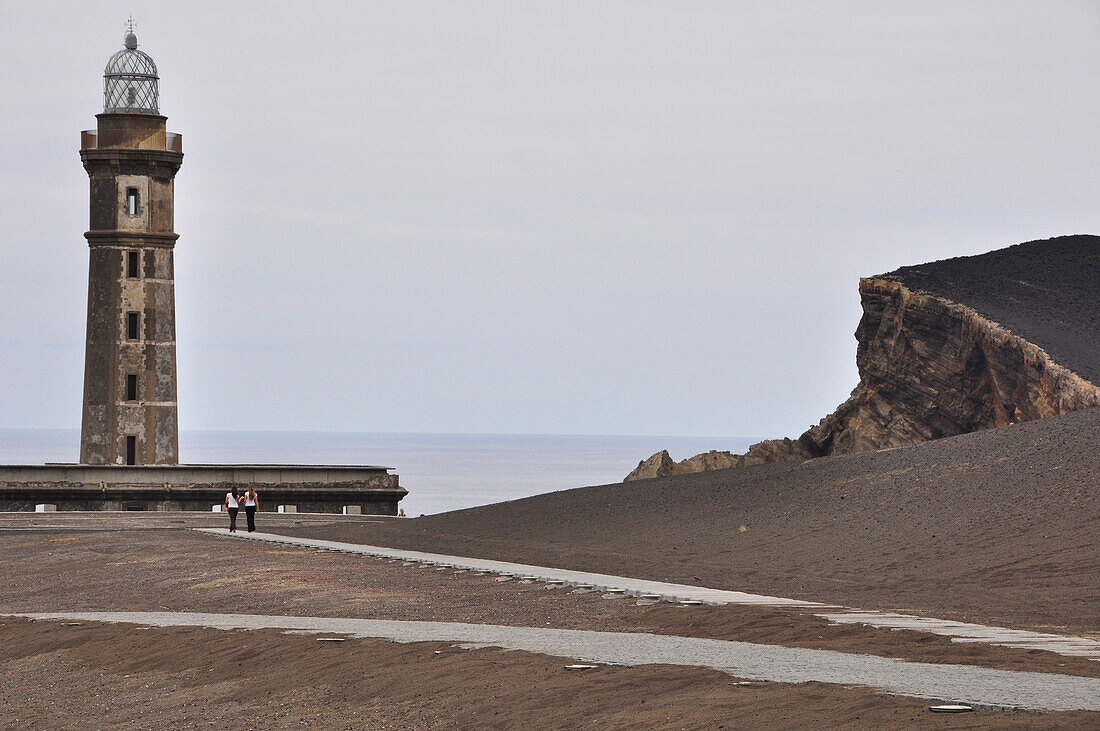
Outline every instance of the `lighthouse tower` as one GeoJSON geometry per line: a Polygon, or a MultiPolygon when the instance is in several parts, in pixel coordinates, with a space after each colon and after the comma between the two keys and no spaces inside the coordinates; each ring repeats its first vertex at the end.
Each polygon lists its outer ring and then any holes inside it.
{"type": "Polygon", "coordinates": [[[159,77],[153,58],[141,51],[131,27],[124,40],[124,48],[110,57],[104,72],[104,110],[97,117],[97,129],[82,132],[80,156],[90,179],[90,230],[85,233],[90,249],[88,312],[80,462],[92,465],[178,465],[178,435],[173,254],[177,234],[173,233],[174,177],[183,160],[181,135],[166,132],[166,118],[159,113],[159,77]]]}

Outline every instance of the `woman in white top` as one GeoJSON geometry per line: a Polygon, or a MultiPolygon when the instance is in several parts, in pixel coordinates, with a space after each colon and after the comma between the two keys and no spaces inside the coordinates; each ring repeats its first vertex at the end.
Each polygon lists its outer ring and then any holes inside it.
{"type": "Polygon", "coordinates": [[[230,517],[230,521],[229,532],[236,532],[236,520],[239,509],[239,500],[237,487],[233,486],[230,492],[227,492],[225,499],[225,504],[230,517]]]}
{"type": "Polygon", "coordinates": [[[252,484],[249,484],[247,491],[242,496],[244,500],[244,504],[247,520],[247,528],[248,532],[252,532],[256,530],[255,525],[255,514],[258,507],[259,498],[252,484]]]}

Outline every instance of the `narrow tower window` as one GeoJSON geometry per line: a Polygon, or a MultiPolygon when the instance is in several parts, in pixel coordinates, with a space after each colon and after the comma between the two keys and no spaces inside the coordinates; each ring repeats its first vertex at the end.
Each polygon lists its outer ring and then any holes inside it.
{"type": "Polygon", "coordinates": [[[139,312],[127,312],[127,338],[131,340],[135,340],[139,339],[139,312]]]}
{"type": "Polygon", "coordinates": [[[138,401],[138,378],[136,374],[127,374],[126,379],[126,401],[138,401]]]}
{"type": "Polygon", "coordinates": [[[138,206],[139,202],[138,197],[138,188],[127,188],[127,210],[129,215],[138,215],[138,206]]]}
{"type": "Polygon", "coordinates": [[[137,436],[126,436],[126,465],[136,465],[137,440],[137,436]]]}
{"type": "Polygon", "coordinates": [[[127,254],[127,276],[130,278],[138,278],[140,275],[140,252],[136,251],[129,251],[127,254]]]}

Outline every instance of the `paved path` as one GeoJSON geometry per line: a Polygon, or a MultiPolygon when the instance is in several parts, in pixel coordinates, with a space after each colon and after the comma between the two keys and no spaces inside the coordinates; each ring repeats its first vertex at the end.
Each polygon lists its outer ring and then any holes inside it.
{"type": "Polygon", "coordinates": [[[584,662],[630,666],[656,663],[717,669],[739,678],[786,683],[821,682],[848,686],[857,685],[892,694],[995,708],[1045,711],[1100,710],[1100,679],[1047,673],[1008,671],[962,665],[919,663],[868,655],[730,641],[639,633],[606,632],[456,623],[171,612],[61,612],[6,614],[37,619],[126,623],[155,627],[196,626],[227,630],[274,628],[292,632],[329,633],[351,637],[385,639],[404,643],[428,641],[457,643],[464,648],[499,647],[579,660],[584,662]]]}
{"type": "Polygon", "coordinates": [[[587,586],[600,590],[624,590],[627,595],[634,596],[650,595],[664,601],[678,602],[685,601],[713,604],[747,604],[771,606],[790,606],[814,608],[835,608],[835,606],[785,598],[600,574],[498,561],[348,543],[318,539],[300,538],[259,532],[230,534],[224,529],[197,528],[198,531],[227,538],[245,539],[399,559],[407,561],[487,572],[520,579],[560,582],[570,586],[587,586]]]}
{"type": "Polygon", "coordinates": [[[601,591],[618,590],[632,596],[647,597],[674,602],[700,602],[710,604],[739,604],[803,608],[834,623],[859,623],[882,628],[924,631],[949,637],[955,642],[977,642],[1001,646],[1045,650],[1064,655],[1100,661],[1100,642],[1088,639],[889,613],[870,612],[805,601],[733,591],[489,560],[316,539],[300,538],[260,532],[229,534],[223,529],[198,528],[200,531],[223,537],[265,541],[312,548],[346,552],[495,573],[504,576],[562,583],[572,586],[590,586],[601,591]]]}

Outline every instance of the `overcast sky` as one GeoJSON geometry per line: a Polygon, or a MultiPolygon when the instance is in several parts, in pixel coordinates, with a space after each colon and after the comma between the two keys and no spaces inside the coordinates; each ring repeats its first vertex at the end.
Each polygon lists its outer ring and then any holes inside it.
{"type": "Polygon", "coordinates": [[[858,278],[903,266],[1068,233],[1100,233],[1100,3],[1093,0],[1054,2],[401,2],[86,2],[0,4],[4,103],[0,131],[0,427],[78,427],[81,408],[87,281],[88,183],[78,156],[79,134],[102,108],[102,68],[122,43],[125,18],[134,13],[140,45],[160,66],[162,111],[184,139],[185,160],[176,185],[176,300],[180,428],[372,431],[794,436],[843,401],[856,383],[854,331],[859,318],[858,278]]]}

